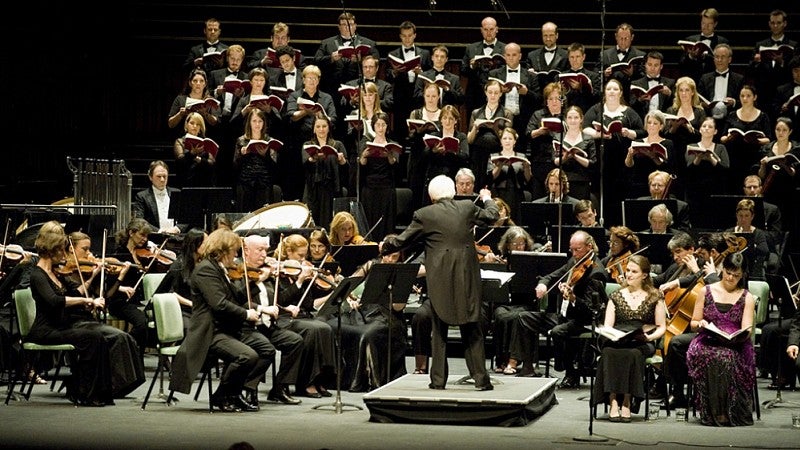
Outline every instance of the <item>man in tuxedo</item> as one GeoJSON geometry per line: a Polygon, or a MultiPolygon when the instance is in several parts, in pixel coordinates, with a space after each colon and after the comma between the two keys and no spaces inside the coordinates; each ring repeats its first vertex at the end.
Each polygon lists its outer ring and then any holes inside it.
{"type": "Polygon", "coordinates": [[[505,44],[497,39],[498,28],[496,20],[492,17],[485,17],[481,23],[482,40],[467,45],[462,60],[460,73],[468,78],[465,96],[465,103],[467,114],[486,103],[483,88],[489,76],[489,71],[497,67],[497,63],[490,60],[476,60],[476,56],[503,55],[505,44]]]}
{"type": "Polygon", "coordinates": [[[219,40],[221,33],[221,25],[219,20],[214,18],[210,18],[205,21],[204,30],[205,42],[196,45],[191,48],[183,66],[184,71],[188,74],[195,68],[202,68],[207,74],[221,67],[221,65],[216,65],[210,60],[203,61],[203,55],[210,52],[221,52],[230,47],[219,40]]]}
{"type": "Polygon", "coordinates": [[[647,54],[645,61],[645,77],[636,79],[631,82],[631,86],[636,86],[646,91],[659,84],[665,86],[655,95],[641,95],[638,90],[631,89],[629,104],[643,119],[650,111],[657,110],[664,112],[672,105],[674,95],[675,79],[662,76],[663,62],[663,54],[657,51],[652,51],[647,54]]]}
{"type": "Polygon", "coordinates": [[[541,33],[543,45],[529,52],[525,61],[529,72],[536,77],[539,90],[538,95],[542,96],[542,90],[548,83],[558,81],[558,74],[550,74],[551,71],[566,72],[569,70],[569,62],[567,50],[558,47],[557,43],[558,37],[558,28],[556,24],[552,22],[546,22],[541,29],[541,33]]]}
{"type": "MultiPolygon", "coordinates": [[[[777,87],[792,81],[792,74],[788,64],[794,56],[798,54],[798,41],[789,38],[785,33],[788,22],[788,15],[784,10],[776,9],[770,13],[769,20],[770,36],[766,39],[756,42],[752,58],[748,68],[747,76],[753,79],[758,95],[758,106],[762,109],[767,109],[774,103],[777,92],[777,87]],[[781,46],[782,45],[791,46],[794,50],[783,53],[778,53],[774,58],[762,55],[760,48],[781,46]]],[[[773,124],[777,117],[771,116],[773,124]]]]}
{"type": "Polygon", "coordinates": [[[578,81],[565,82],[561,84],[565,87],[567,105],[572,106],[578,106],[585,112],[600,101],[600,93],[602,92],[601,77],[599,73],[595,71],[587,69],[584,64],[586,56],[584,44],[579,43],[573,43],[567,48],[568,55],[569,67],[566,73],[581,73],[587,76],[590,82],[590,85],[583,84],[578,81]]]}
{"type": "Polygon", "coordinates": [[[224,86],[225,81],[233,79],[247,80],[247,73],[242,68],[246,52],[242,45],[234,44],[227,49],[227,67],[212,71],[209,75],[209,90],[220,103],[221,114],[218,126],[213,129],[214,134],[213,138],[219,145],[219,152],[216,159],[217,177],[217,185],[222,186],[232,186],[234,182],[232,166],[234,148],[236,140],[242,131],[234,119],[233,113],[236,109],[241,98],[248,93],[243,89],[238,89],[232,92],[225,91],[224,86]]]}
{"type": "MultiPolygon", "coordinates": [[[[371,82],[377,84],[382,111],[388,113],[393,110],[394,103],[393,86],[385,80],[377,78],[379,60],[371,55],[365,55],[361,61],[363,77],[363,83],[371,82]]],[[[342,118],[359,106],[359,95],[357,94],[351,97],[341,96],[339,105],[343,107],[343,113],[339,115],[342,118]]],[[[348,86],[359,87],[359,78],[356,78],[344,83],[348,86]]]]}
{"type": "Polygon", "coordinates": [[[484,203],[482,208],[469,202],[454,200],[455,188],[453,180],[445,175],[438,175],[431,180],[428,189],[432,204],[417,210],[411,223],[401,235],[385,239],[381,252],[388,255],[417,242],[425,244],[426,259],[439,262],[427,268],[427,278],[436,282],[428,284],[428,294],[432,307],[432,358],[430,368],[430,389],[444,389],[448,379],[447,357],[446,352],[449,325],[458,325],[465,350],[465,357],[467,368],[477,390],[484,391],[493,389],[486,367],[483,333],[480,324],[482,306],[480,273],[473,232],[473,226],[488,226],[496,222],[499,216],[499,211],[488,189],[482,189],[479,194],[484,203]]]}
{"type": "Polygon", "coordinates": [[[688,76],[698,83],[702,75],[714,71],[714,65],[713,50],[719,44],[729,44],[728,39],[715,33],[718,22],[719,12],[714,8],[706,8],[701,12],[700,33],[691,35],[683,40],[694,42],[704,42],[712,51],[703,52],[693,48],[692,50],[684,52],[681,57],[678,65],[679,73],[683,76],[688,76]]]}
{"type": "MultiPolygon", "coordinates": [[[[531,116],[536,108],[542,104],[541,90],[535,77],[522,68],[520,63],[522,54],[520,45],[513,43],[509,43],[505,46],[503,55],[506,65],[489,71],[489,77],[497,78],[504,82],[513,82],[518,83],[522,86],[508,88],[504,86],[502,89],[503,95],[501,102],[505,108],[513,113],[512,125],[515,130],[525,130],[531,116]]],[[[528,135],[521,133],[516,143],[515,151],[523,153],[527,150],[528,135]]]]}
{"type": "MultiPolygon", "coordinates": [[[[657,170],[652,172],[648,176],[648,185],[650,196],[639,197],[638,199],[650,199],[661,200],[665,198],[665,193],[671,183],[671,175],[666,172],[657,170]]],[[[673,199],[677,202],[677,210],[675,216],[675,220],[676,228],[686,232],[690,232],[691,228],[689,209],[689,203],[679,199],[673,195],[668,195],[666,198],[673,199]]]]}
{"type": "Polygon", "coordinates": [[[665,204],[661,203],[652,207],[648,212],[647,219],[650,226],[647,230],[643,230],[644,233],[661,234],[671,234],[673,235],[681,231],[672,226],[674,222],[672,212],[667,208],[665,204]]]}
{"type": "MultiPolygon", "coordinates": [[[[643,64],[646,53],[632,45],[634,37],[634,30],[631,24],[623,23],[617,26],[615,33],[615,37],[616,45],[604,50],[601,54],[600,63],[599,67],[603,67],[603,86],[607,80],[613,78],[618,79],[623,87],[623,94],[624,98],[628,98],[630,85],[632,80],[640,78],[644,76],[643,64]],[[611,65],[623,62],[628,62],[637,57],[642,57],[641,63],[634,63],[632,67],[626,68],[622,70],[615,70],[610,67],[611,65]]],[[[602,90],[602,85],[596,89],[602,90]]]]}
{"type": "Polygon", "coordinates": [[[430,51],[415,45],[416,33],[416,26],[411,21],[403,21],[399,27],[399,35],[401,42],[401,46],[389,52],[389,56],[404,61],[408,61],[419,56],[419,64],[411,70],[405,71],[398,71],[389,64],[385,73],[385,80],[392,85],[394,95],[393,134],[395,138],[403,144],[408,134],[406,122],[412,110],[416,107],[413,97],[418,75],[430,69],[433,65],[430,51]]]}
{"type": "Polygon", "coordinates": [[[423,71],[416,81],[413,95],[415,107],[420,107],[424,104],[423,95],[427,83],[422,77],[432,80],[444,79],[451,85],[448,87],[440,88],[440,107],[447,105],[452,105],[458,108],[464,103],[465,97],[461,86],[460,77],[446,70],[445,66],[448,60],[449,51],[445,45],[438,45],[432,49],[432,63],[433,67],[427,70],[423,71]]]}
{"type": "Polygon", "coordinates": [[[136,193],[132,203],[132,214],[134,218],[141,218],[148,222],[152,229],[159,233],[163,233],[176,235],[183,232],[174,219],[168,216],[172,195],[180,190],[167,186],[169,173],[167,164],[163,161],[157,160],[151,163],[147,171],[151,186],[136,193]]]}
{"type": "MultiPolygon", "coordinates": [[[[282,22],[278,22],[273,26],[270,41],[270,46],[256,50],[247,60],[246,65],[248,71],[257,67],[261,67],[269,71],[272,69],[280,69],[282,65],[277,54],[277,49],[281,47],[290,45],[289,26],[282,22]],[[273,50],[275,59],[271,58],[270,49],[273,50]]],[[[303,68],[301,52],[295,48],[295,64],[303,68]]]]}
{"type": "Polygon", "coordinates": [[[314,57],[314,64],[318,66],[323,74],[320,88],[323,92],[334,93],[338,92],[339,86],[354,78],[359,78],[359,65],[362,57],[357,53],[350,58],[344,58],[339,52],[339,47],[348,46],[356,47],[360,45],[369,45],[369,54],[380,61],[380,56],[375,41],[357,34],[357,24],[353,13],[345,12],[338,16],[338,35],[323,39],[314,57]]]}
{"type": "Polygon", "coordinates": [[[729,69],[732,61],[732,48],[727,44],[719,44],[714,49],[714,71],[701,76],[697,89],[698,93],[711,102],[710,113],[716,120],[717,128],[721,129],[727,114],[740,106],[739,99],[741,89],[745,82],[744,76],[729,69]]]}

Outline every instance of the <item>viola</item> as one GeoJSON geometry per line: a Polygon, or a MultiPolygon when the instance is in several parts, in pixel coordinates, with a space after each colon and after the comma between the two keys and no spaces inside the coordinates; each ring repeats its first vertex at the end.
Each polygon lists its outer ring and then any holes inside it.
{"type": "Polygon", "coordinates": [[[618,284],[622,285],[624,280],[624,275],[627,268],[627,261],[632,254],[633,253],[629,250],[617,256],[610,259],[606,265],[606,269],[611,279],[615,280],[618,284]]]}
{"type": "Polygon", "coordinates": [[[18,261],[29,255],[34,256],[39,256],[35,253],[29,252],[24,250],[21,246],[17,244],[13,244],[5,245],[0,244],[0,255],[5,259],[13,261],[18,261]]]}

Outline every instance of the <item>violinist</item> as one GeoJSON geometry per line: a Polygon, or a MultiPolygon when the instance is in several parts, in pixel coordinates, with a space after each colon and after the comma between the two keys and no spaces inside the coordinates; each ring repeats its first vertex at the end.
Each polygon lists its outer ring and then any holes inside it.
{"type": "Polygon", "coordinates": [[[314,267],[307,261],[304,265],[308,251],[308,240],[300,234],[293,234],[284,238],[276,250],[280,266],[277,272],[280,276],[275,282],[278,288],[277,303],[280,309],[278,324],[303,336],[304,346],[299,371],[295,385],[295,396],[304,396],[314,398],[328,397],[332,395],[325,387],[334,380],[334,351],[333,331],[329,324],[315,318],[316,311],[325,303],[330,291],[321,296],[309,287],[314,274],[314,267]]]}
{"type": "Polygon", "coordinates": [[[578,370],[575,366],[576,358],[580,353],[582,342],[569,338],[585,332],[585,326],[591,325],[594,315],[601,313],[606,302],[605,284],[606,280],[605,271],[597,255],[597,246],[591,235],[584,231],[580,230],[573,233],[569,242],[570,257],[562,267],[547,275],[540,278],[535,290],[537,299],[541,299],[547,294],[549,289],[558,288],[562,301],[557,303],[557,319],[543,312],[522,315],[521,319],[523,326],[534,334],[528,334],[528,338],[538,340],[539,333],[549,333],[553,338],[555,357],[555,370],[565,372],[560,388],[576,388],[580,386],[578,370]]]}
{"type": "Polygon", "coordinates": [[[640,245],[638,236],[631,230],[624,226],[615,226],[610,229],[609,248],[609,254],[600,261],[607,271],[608,281],[622,285],[624,285],[627,262],[631,255],[639,250],[640,245]]]}
{"type": "MultiPolygon", "coordinates": [[[[92,317],[92,309],[105,307],[105,300],[102,296],[94,297],[86,284],[56,272],[56,266],[67,257],[68,239],[61,228],[59,231],[41,231],[34,242],[39,258],[30,275],[30,286],[36,306],[36,316],[28,337],[31,341],[46,344],[73,344],[77,350],[77,357],[71,364],[71,374],[67,381],[67,397],[76,404],[84,406],[97,406],[114,405],[113,398],[122,398],[144,382],[144,372],[136,344],[131,336],[114,327],[99,323],[92,317]]],[[[76,245],[88,249],[88,236],[76,245]]]]}
{"type": "Polygon", "coordinates": [[[367,240],[365,236],[361,236],[358,225],[354,216],[350,213],[346,211],[341,211],[336,213],[330,223],[330,243],[333,245],[350,245],[373,244],[375,243],[367,240]]]}
{"type": "Polygon", "coordinates": [[[190,283],[191,274],[201,258],[202,252],[202,247],[208,235],[202,229],[196,228],[192,228],[183,237],[181,254],[176,260],[174,264],[170,265],[169,269],[156,290],[155,293],[171,292],[175,294],[178,299],[182,311],[185,334],[190,326],[193,304],[190,283]]]}
{"type": "MultiPolygon", "coordinates": [[[[277,321],[280,310],[274,303],[274,283],[271,282],[272,268],[266,264],[269,242],[268,238],[254,234],[244,238],[242,263],[237,263],[235,267],[246,266],[248,275],[233,280],[233,284],[237,291],[237,300],[241,307],[248,307],[248,302],[252,305],[261,305],[261,318],[254,329],[246,323],[243,327],[243,333],[259,333],[266,337],[271,345],[281,352],[280,367],[275,378],[275,382],[267,397],[267,401],[291,405],[301,404],[301,400],[293,398],[288,392],[288,386],[295,383],[298,375],[304,344],[303,337],[286,327],[286,323],[281,323],[277,321]],[[254,270],[256,274],[255,278],[251,275],[254,270]],[[245,282],[250,283],[246,288],[245,282]]],[[[249,396],[248,402],[254,405],[258,404],[257,389],[247,389],[249,396]]]]}
{"type": "Polygon", "coordinates": [[[674,218],[675,228],[685,232],[689,232],[691,228],[688,203],[680,199],[669,193],[674,177],[665,171],[655,170],[648,175],[647,181],[650,195],[646,196],[638,197],[638,199],[652,199],[656,200],[673,199],[677,202],[677,210],[674,218]]]}

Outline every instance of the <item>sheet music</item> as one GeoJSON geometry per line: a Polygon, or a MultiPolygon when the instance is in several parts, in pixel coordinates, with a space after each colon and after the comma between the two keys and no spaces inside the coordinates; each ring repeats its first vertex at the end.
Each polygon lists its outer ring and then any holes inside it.
{"type": "Polygon", "coordinates": [[[515,272],[504,272],[491,270],[481,269],[480,272],[482,280],[500,280],[500,286],[504,285],[514,276],[515,272]]]}

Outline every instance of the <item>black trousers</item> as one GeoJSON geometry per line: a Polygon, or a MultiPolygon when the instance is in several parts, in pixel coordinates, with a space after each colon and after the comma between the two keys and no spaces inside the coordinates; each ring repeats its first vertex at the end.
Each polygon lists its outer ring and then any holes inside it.
{"type": "Polygon", "coordinates": [[[275,348],[266,337],[254,329],[244,331],[239,339],[224,333],[215,333],[209,351],[224,361],[226,367],[220,378],[219,385],[213,396],[217,398],[226,397],[240,394],[243,388],[256,389],[259,381],[267,370],[275,354],[275,348]]]}
{"type": "MultiPolygon", "coordinates": [[[[485,366],[484,336],[480,325],[477,321],[458,325],[465,350],[465,359],[467,368],[477,387],[481,387],[490,384],[489,376],[485,366]]],[[[430,371],[431,386],[435,388],[444,388],[448,378],[448,370],[446,349],[449,324],[441,320],[436,313],[434,307],[432,321],[432,355],[430,371]]]]}
{"type": "Polygon", "coordinates": [[[299,371],[300,364],[304,346],[304,339],[297,333],[287,329],[283,329],[273,324],[271,327],[259,326],[259,330],[266,336],[275,348],[281,352],[281,361],[280,366],[276,375],[276,383],[283,385],[292,384],[296,382],[299,371]]]}

